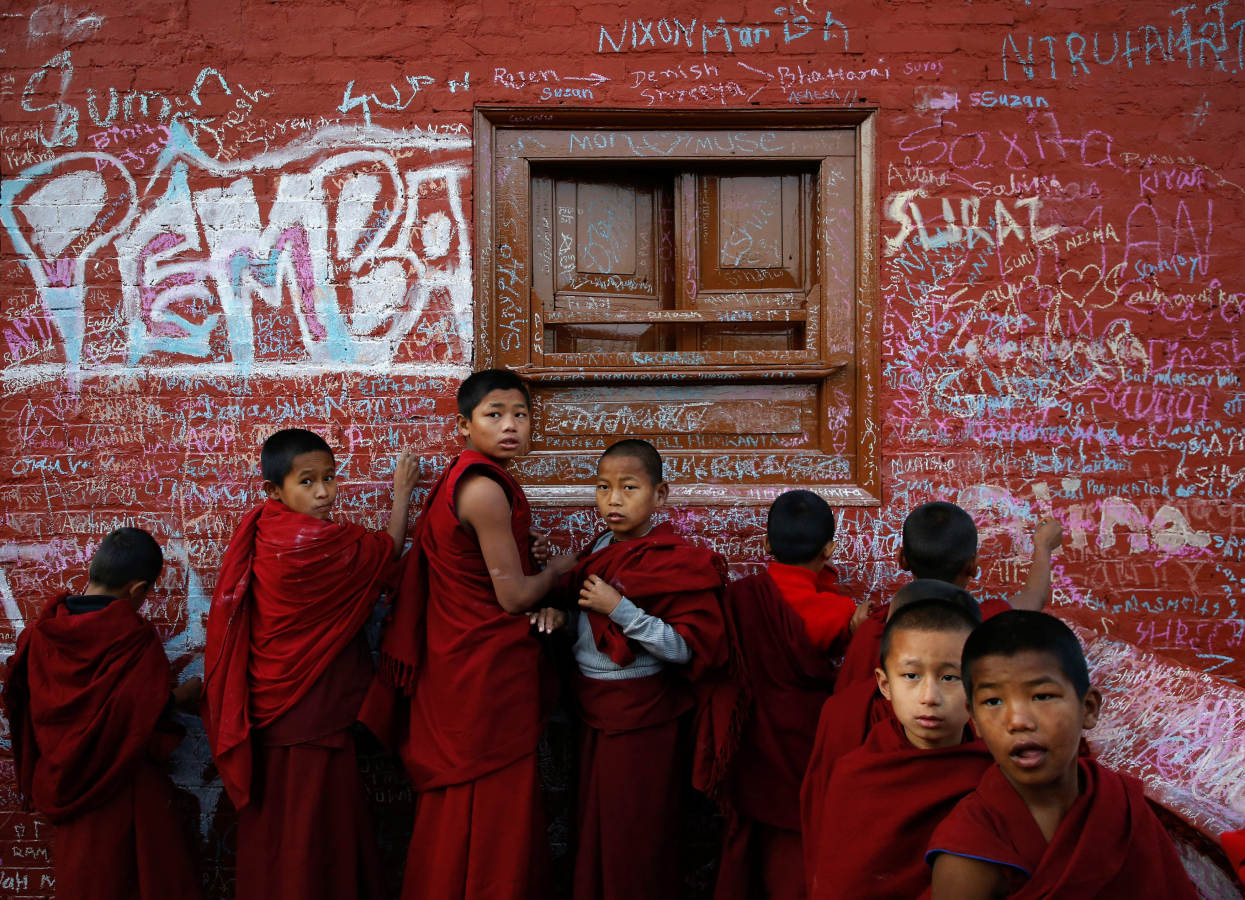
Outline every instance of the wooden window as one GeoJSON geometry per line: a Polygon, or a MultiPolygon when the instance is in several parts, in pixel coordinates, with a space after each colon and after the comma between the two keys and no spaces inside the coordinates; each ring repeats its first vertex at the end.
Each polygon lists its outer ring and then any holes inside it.
{"type": "Polygon", "coordinates": [[[477,358],[480,364],[512,367],[529,380],[534,399],[533,452],[517,465],[532,498],[545,503],[590,504],[596,456],[619,437],[643,437],[663,451],[675,503],[766,503],[788,487],[811,487],[838,505],[878,503],[877,422],[878,357],[872,112],[864,110],[664,113],[506,108],[476,109],[477,358]]]}

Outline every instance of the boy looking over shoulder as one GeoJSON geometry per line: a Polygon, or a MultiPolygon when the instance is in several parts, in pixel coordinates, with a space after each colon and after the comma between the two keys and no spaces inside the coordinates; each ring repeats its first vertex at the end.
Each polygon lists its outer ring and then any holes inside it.
{"type": "Polygon", "coordinates": [[[836,592],[826,564],[834,549],[834,514],[824,499],[808,490],[793,490],[780,495],[769,509],[765,549],[774,556],[766,571],[730,583],[722,604],[737,658],[733,676],[715,686],[707,704],[702,704],[698,731],[714,758],[713,773],[699,777],[696,786],[720,802],[725,820],[715,899],[755,897],[796,898],[805,897],[799,803],[800,785],[808,764],[820,711],[833,686],[834,667],[826,651],[844,642],[852,627],[868,610],[836,592]]]}
{"type": "Polygon", "coordinates": [[[976,787],[992,760],[984,744],[972,738],[960,674],[960,655],[965,641],[980,620],[976,605],[932,598],[905,605],[888,621],[882,642],[881,667],[875,671],[877,685],[892,713],[872,728],[862,746],[842,756],[833,767],[822,800],[822,824],[815,846],[810,847],[810,896],[819,900],[882,900],[894,897],[917,897],[930,883],[922,852],[934,830],[955,804],[976,787]]]}
{"type": "Polygon", "coordinates": [[[458,389],[456,429],[466,446],[434,483],[418,521],[399,590],[382,640],[380,672],[360,719],[389,746],[396,747],[417,793],[414,827],[408,851],[402,897],[443,900],[545,897],[548,864],[543,805],[538,779],[536,751],[547,710],[552,679],[531,626],[550,632],[564,621],[560,611],[536,608],[557,579],[575,563],[572,556],[553,557],[541,572],[535,562],[530,510],[523,490],[506,467],[527,450],[530,431],[529,393],[521,379],[509,370],[485,370],[469,376],[458,389]]]}
{"type": "Polygon", "coordinates": [[[643,440],[622,440],[609,447],[599,460],[596,482],[596,506],[607,527],[582,553],[569,581],[580,586],[573,652],[579,672],[575,685],[582,718],[574,893],[576,900],[648,900],[678,897],[677,852],[681,797],[691,777],[680,732],[684,715],[695,705],[690,682],[727,660],[727,646],[719,599],[726,567],[718,555],[684,541],[669,525],[653,523],[652,516],[665,502],[668,491],[658,450],[643,440]]]}
{"type": "Polygon", "coordinates": [[[1085,659],[1076,635],[1060,620],[1041,613],[1018,610],[998,615],[978,628],[965,644],[962,660],[964,683],[974,726],[995,759],[976,790],[957,805],[932,836],[927,857],[933,864],[932,897],[962,900],[1009,897],[1030,898],[1161,897],[1191,900],[1197,896],[1167,835],[1134,778],[1112,772],[1080,752],[1083,731],[1097,724],[1102,695],[1091,687],[1085,659]]]}
{"type": "Polygon", "coordinates": [[[372,676],[371,657],[363,630],[404,543],[409,499],[417,473],[414,457],[401,453],[395,467],[393,504],[386,530],[376,531],[331,520],[338,489],[334,454],[320,435],[301,429],[284,429],[269,436],[260,453],[266,501],[244,517],[225,552],[208,617],[203,716],[212,752],[226,790],[238,810],[237,893],[239,900],[381,897],[380,865],[351,731],[372,676]]]}
{"type": "MultiPolygon", "coordinates": [[[[966,511],[952,503],[937,501],[920,505],[905,518],[898,561],[900,568],[909,571],[915,579],[928,579],[944,581],[966,589],[978,573],[978,535],[975,523],[966,511]]],[[[998,598],[987,598],[980,603],[983,620],[1011,608],[1041,610],[1049,600],[1051,589],[1051,553],[1062,543],[1062,526],[1052,517],[1040,522],[1034,534],[1032,562],[1024,587],[1008,601],[998,598]]],[[[888,610],[882,609],[869,616],[855,632],[845,655],[837,684],[839,688],[861,681],[868,681],[877,663],[877,651],[888,610]]]]}
{"type": "Polygon", "coordinates": [[[128,526],[107,534],[91,559],[87,589],[82,595],[58,594],[18,637],[15,654],[9,660],[2,700],[10,727],[17,782],[24,802],[56,824],[54,860],[57,896],[126,900],[188,900],[201,895],[182,825],[175,814],[174,786],[162,766],[183,735],[180,726],[170,718],[173,707],[194,705],[201,683],[194,677],[169,693],[172,680],[169,663],[154,627],[137,613],[164,566],[161,548],[146,531],[128,526]]]}

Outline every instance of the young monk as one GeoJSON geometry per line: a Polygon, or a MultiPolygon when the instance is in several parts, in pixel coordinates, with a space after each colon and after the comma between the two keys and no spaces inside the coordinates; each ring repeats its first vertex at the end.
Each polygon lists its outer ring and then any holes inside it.
{"type": "Polygon", "coordinates": [[[331,519],[338,490],[334,454],[321,436],[299,428],[275,432],[263,445],[260,462],[267,501],[244,516],[225,553],[208,617],[203,716],[213,755],[225,788],[238,810],[236,895],[240,900],[381,897],[379,857],[357,763],[352,727],[372,677],[371,657],[362,629],[404,543],[408,508],[417,473],[415,459],[405,452],[398,457],[393,476],[393,504],[385,531],[373,531],[331,519]]]}
{"type": "Polygon", "coordinates": [[[538,572],[532,555],[531,515],[523,490],[506,469],[510,461],[526,452],[530,433],[529,395],[521,378],[508,370],[487,370],[470,375],[458,389],[456,428],[466,447],[434,483],[417,524],[400,587],[382,643],[381,669],[361,718],[386,744],[396,747],[417,793],[414,827],[408,853],[402,897],[444,900],[547,897],[548,850],[535,755],[552,685],[532,625],[547,633],[562,624],[564,615],[536,607],[558,578],[574,564],[573,556],[554,557],[538,572]]]}
{"type": "Polygon", "coordinates": [[[732,582],[725,591],[723,606],[736,656],[734,676],[714,687],[708,711],[701,705],[700,741],[710,743],[716,773],[698,777],[696,786],[719,801],[725,820],[715,893],[716,900],[732,898],[802,898],[805,894],[800,835],[799,790],[812,748],[819,713],[833,686],[834,667],[826,651],[843,643],[853,627],[868,610],[833,590],[833,582],[823,577],[834,548],[834,516],[826,501],[809,490],[791,490],[778,497],[769,509],[765,549],[775,557],[765,572],[732,582]]]}
{"type": "Polygon", "coordinates": [[[933,864],[932,893],[933,900],[985,900],[989,898],[1108,898],[1159,897],[1192,900],[1197,896],[1162,825],[1149,806],[1139,781],[1107,769],[1080,752],[1083,731],[1097,724],[1102,697],[1090,684],[1086,663],[1077,637],[1059,620],[1041,613],[1017,610],[1001,614],[984,623],[966,642],[962,658],[963,679],[974,725],[995,760],[976,790],[957,805],[932,836],[927,857],[933,864]]]}
{"type": "MultiPolygon", "coordinates": [[[[975,524],[967,512],[954,504],[939,501],[922,504],[909,514],[904,523],[899,561],[900,568],[911,572],[914,578],[944,581],[966,589],[978,573],[978,536],[975,524]]],[[[1062,526],[1052,517],[1040,522],[1034,534],[1032,563],[1024,587],[1008,601],[998,598],[988,598],[981,602],[982,617],[987,618],[1010,608],[1040,610],[1048,602],[1051,590],[1051,554],[1062,542],[1062,526]]],[[[854,633],[840,669],[836,690],[853,684],[871,681],[876,668],[881,635],[889,611],[884,606],[869,616],[854,633]]]]}
{"type": "Polygon", "coordinates": [[[59,593],[20,635],[4,681],[3,704],[10,728],[19,789],[26,803],[56,824],[54,862],[57,896],[122,900],[185,900],[201,896],[182,824],[174,811],[174,787],[162,765],[183,735],[170,713],[199,699],[200,679],[191,679],[171,691],[170,665],[154,627],[137,614],[163,567],[163,554],[153,537],[139,528],[119,528],[105,537],[91,560],[87,587],[83,594],[59,593]]]}
{"type": "Polygon", "coordinates": [[[887,623],[876,682],[892,713],[872,728],[862,746],[842,756],[833,767],[822,802],[823,822],[816,845],[809,848],[813,864],[809,895],[817,900],[882,900],[895,897],[915,898],[929,885],[929,872],[922,855],[931,833],[954,805],[976,787],[992,760],[984,744],[972,738],[960,674],[960,656],[964,642],[979,620],[975,608],[937,598],[905,605],[887,623]]]}
{"type": "Polygon", "coordinates": [[[622,440],[608,448],[598,462],[595,502],[608,529],[592,541],[573,571],[570,582],[581,585],[574,654],[579,672],[576,691],[584,725],[581,742],[574,891],[575,900],[655,900],[678,897],[677,846],[682,793],[691,775],[680,737],[681,719],[695,704],[689,682],[726,660],[727,646],[719,599],[726,567],[718,555],[685,542],[669,525],[654,523],[653,516],[669,495],[658,451],[645,440],[622,440]]]}
{"type": "MultiPolygon", "coordinates": [[[[892,718],[892,709],[879,687],[875,669],[874,678],[866,682],[858,682],[835,692],[822,707],[808,765],[800,790],[800,809],[804,851],[804,871],[810,883],[813,875],[814,848],[820,845],[824,819],[840,814],[825,803],[830,777],[840,758],[862,746],[873,727],[892,718]]],[[[976,600],[964,590],[944,581],[921,579],[904,586],[891,600],[889,607],[893,616],[909,605],[924,601],[944,601],[958,605],[979,622],[982,614],[976,600]]]]}

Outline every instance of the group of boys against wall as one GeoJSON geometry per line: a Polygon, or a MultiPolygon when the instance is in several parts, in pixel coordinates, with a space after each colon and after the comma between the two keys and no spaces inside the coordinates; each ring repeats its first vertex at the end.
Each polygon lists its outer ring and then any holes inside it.
{"type": "Polygon", "coordinates": [[[831,569],[835,521],[826,501],[808,491],[787,492],[769,510],[767,572],[731,582],[722,559],[659,521],[668,493],[659,452],[645,440],[619,439],[601,455],[594,484],[603,530],[578,555],[553,554],[507,464],[528,449],[530,400],[521,378],[505,370],[486,370],[463,381],[455,427],[465,448],[432,485],[403,556],[419,465],[408,452],[396,460],[387,528],[373,531],[332,518],[338,488],[333,450],[314,432],[290,428],[269,436],[260,455],[266,501],[243,517],[225,553],[209,614],[204,678],[172,687],[168,662],[154,629],[138,613],[160,569],[160,548],[139,529],[120,529],[100,544],[83,594],[58,594],[20,638],[3,689],[22,794],[58,827],[55,861],[59,897],[197,897],[201,893],[162,762],[179,740],[172,710],[199,705],[223,787],[237,810],[237,898],[383,897],[383,877],[355,752],[356,721],[399,756],[418,797],[401,893],[404,898],[550,897],[548,848],[536,748],[558,689],[542,638],[566,629],[575,665],[569,686],[580,726],[573,890],[575,898],[677,898],[680,803],[688,780],[723,809],[724,827],[715,898],[1032,897],[1197,896],[1138,784],[1097,764],[1081,734],[1096,723],[1100,702],[1073,632],[1043,612],[1061,529],[1052,519],[1039,525],[1028,583],[1010,600],[979,603],[964,589],[976,574],[977,535],[970,516],[949,503],[924,504],[905,522],[902,564],[917,578],[880,609],[844,597],[831,569]],[[388,609],[376,667],[363,628],[382,596],[388,609]]]}

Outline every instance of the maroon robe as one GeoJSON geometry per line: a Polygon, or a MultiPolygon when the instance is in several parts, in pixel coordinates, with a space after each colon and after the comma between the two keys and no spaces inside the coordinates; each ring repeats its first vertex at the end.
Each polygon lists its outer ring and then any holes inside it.
{"type": "Polygon", "coordinates": [[[806,619],[793,609],[770,574],[758,574],[730,584],[723,603],[737,660],[734,680],[714,690],[726,691],[728,699],[718,701],[726,725],[701,736],[714,743],[713,756],[729,755],[723,762],[720,785],[700,785],[719,801],[725,816],[722,853],[715,893],[716,900],[772,897],[796,899],[805,896],[801,851],[799,801],[800,788],[812,749],[819,715],[833,685],[834,669],[828,658],[818,652],[808,634],[806,619]]]}
{"type": "Polygon", "coordinates": [[[862,746],[842,756],[832,768],[824,799],[825,808],[834,812],[824,817],[816,844],[808,848],[813,860],[813,876],[808,889],[812,900],[883,900],[894,897],[914,898],[929,885],[930,871],[924,860],[924,850],[935,828],[959,801],[974,789],[993,761],[983,742],[972,739],[953,747],[928,750],[912,746],[897,719],[891,717],[872,728],[862,746]]]}
{"type": "Polygon", "coordinates": [[[351,524],[318,520],[270,499],[243,518],[225,553],[208,620],[203,715],[214,758],[228,794],[238,810],[237,899],[242,900],[334,900],[381,896],[380,861],[350,731],[371,680],[371,660],[360,633],[393,569],[392,537],[351,524]]]}
{"type": "Polygon", "coordinates": [[[536,765],[536,751],[553,684],[527,616],[507,613],[499,604],[476,535],[459,521],[455,506],[456,486],[469,474],[492,478],[503,488],[511,506],[511,529],[527,575],[534,571],[529,557],[531,513],[522,489],[502,466],[475,450],[466,450],[443,472],[431,490],[420,515],[381,647],[381,667],[359,719],[400,756],[417,792],[414,829],[407,857],[402,898],[440,900],[546,896],[548,849],[536,765]]]}
{"type": "Polygon", "coordinates": [[[876,723],[894,719],[892,709],[874,682],[859,682],[831,696],[822,707],[812,751],[800,792],[800,808],[804,854],[804,870],[807,882],[811,883],[814,873],[815,856],[810,849],[818,845],[824,820],[839,814],[826,803],[829,782],[834,766],[842,756],[860,747],[876,723]]]}
{"type": "Polygon", "coordinates": [[[155,630],[122,598],[98,610],[72,616],[61,594],[20,635],[6,675],[3,703],[10,725],[18,786],[26,802],[57,825],[54,860],[58,896],[113,900],[179,900],[201,896],[182,823],[176,815],[173,784],[161,765],[181,738],[158,724],[170,697],[171,676],[168,661],[155,630]]]}
{"type": "Polygon", "coordinates": [[[1012,892],[1007,896],[1020,900],[1090,900],[1094,898],[1152,898],[1160,887],[1165,900],[1195,900],[1198,894],[1188,878],[1171,841],[1145,797],[1140,782],[1126,775],[1113,772],[1092,759],[1083,757],[1078,760],[1082,792],[1062,820],[1049,844],[1022,798],[997,765],[988,769],[977,789],[958,804],[932,835],[927,856],[932,865],[943,852],[1006,866],[1012,877],[1012,892]]]}
{"type": "MultiPolygon", "coordinates": [[[[658,674],[624,680],[575,679],[584,728],[581,741],[577,847],[574,878],[575,900],[655,900],[678,897],[677,847],[681,798],[690,773],[685,740],[681,738],[681,719],[695,704],[692,682],[726,662],[727,642],[719,597],[726,567],[718,555],[687,542],[663,523],[641,538],[609,544],[597,552],[586,552],[567,580],[571,586],[581,586],[588,575],[597,574],[644,611],[673,627],[688,645],[692,658],[686,666],[669,666],[658,674]]],[[[635,659],[631,643],[609,617],[589,610],[587,614],[598,649],[623,667],[635,659]]]]}

